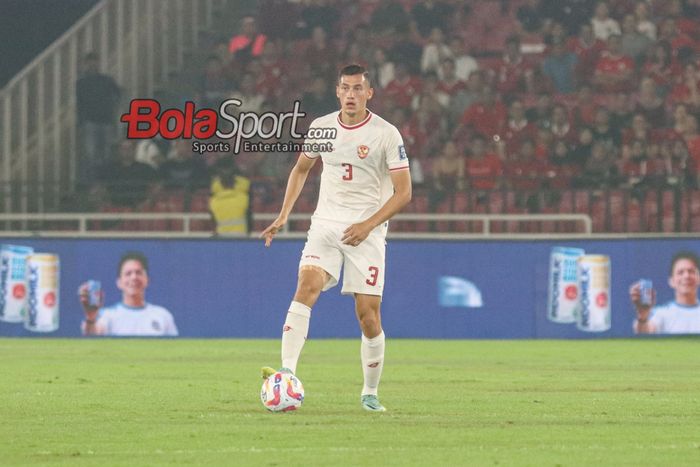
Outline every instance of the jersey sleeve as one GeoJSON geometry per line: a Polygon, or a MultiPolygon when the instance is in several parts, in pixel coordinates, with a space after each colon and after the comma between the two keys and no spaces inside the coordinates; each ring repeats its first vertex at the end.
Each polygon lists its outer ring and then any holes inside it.
{"type": "Polygon", "coordinates": [[[165,324],[164,329],[163,335],[168,336],[178,336],[179,334],[177,327],[174,320],[173,316],[170,312],[166,310],[165,324]]]}
{"type": "MultiPolygon", "coordinates": [[[[316,151],[307,150],[309,151],[302,151],[300,154],[310,159],[316,159],[320,157],[320,153],[316,151]]],[[[304,145],[308,147],[308,146],[319,142],[319,140],[315,138],[310,138],[306,137],[304,141],[304,145]]],[[[318,128],[318,118],[312,121],[309,128],[318,128]]]]}
{"type": "Polygon", "coordinates": [[[665,333],[664,326],[664,318],[667,313],[667,308],[663,306],[657,306],[652,308],[652,312],[650,317],[649,322],[657,333],[661,334],[665,333]]]}
{"type": "Polygon", "coordinates": [[[409,162],[401,135],[398,130],[393,125],[387,133],[384,149],[386,164],[389,171],[395,171],[404,170],[409,168],[409,162]]]}

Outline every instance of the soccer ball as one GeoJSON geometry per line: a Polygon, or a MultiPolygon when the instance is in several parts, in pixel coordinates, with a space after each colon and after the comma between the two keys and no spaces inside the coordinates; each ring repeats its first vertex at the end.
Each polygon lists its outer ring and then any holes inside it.
{"type": "Polygon", "coordinates": [[[261,400],[266,409],[273,412],[283,412],[295,410],[301,406],[304,398],[304,390],[301,381],[296,377],[289,373],[276,372],[265,380],[262,386],[261,393],[261,400]]]}

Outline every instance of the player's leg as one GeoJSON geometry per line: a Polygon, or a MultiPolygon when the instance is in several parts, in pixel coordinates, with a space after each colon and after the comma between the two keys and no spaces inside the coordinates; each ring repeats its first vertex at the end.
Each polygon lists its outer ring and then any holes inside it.
{"type": "Polygon", "coordinates": [[[343,294],[353,293],[355,300],[355,311],[362,331],[361,354],[364,381],[361,400],[363,408],[373,411],[385,411],[384,407],[380,404],[377,398],[377,392],[383,366],[385,343],[385,339],[381,324],[380,307],[384,283],[384,272],[385,242],[383,236],[372,234],[357,247],[348,247],[343,250],[345,256],[344,271],[343,294]]]}
{"type": "Polygon", "coordinates": [[[309,265],[302,265],[299,270],[298,284],[293,300],[289,308],[283,328],[281,352],[282,362],[282,367],[295,373],[299,357],[307,338],[311,311],[328,279],[328,273],[319,266],[309,265]]]}
{"type": "MultiPolygon", "coordinates": [[[[288,310],[283,329],[281,350],[282,364],[282,371],[296,372],[297,363],[308,334],[311,309],[315,304],[321,292],[336,285],[342,264],[342,253],[335,247],[333,231],[322,225],[312,225],[301,258],[296,292],[288,310]]],[[[276,371],[270,367],[263,367],[262,373],[263,379],[276,371]]]]}
{"type": "Polygon", "coordinates": [[[384,407],[377,401],[378,389],[383,367],[385,347],[385,336],[382,329],[380,311],[381,297],[375,295],[355,294],[355,310],[362,331],[361,346],[361,358],[364,381],[361,396],[362,405],[365,409],[373,411],[385,411],[384,407]]]}

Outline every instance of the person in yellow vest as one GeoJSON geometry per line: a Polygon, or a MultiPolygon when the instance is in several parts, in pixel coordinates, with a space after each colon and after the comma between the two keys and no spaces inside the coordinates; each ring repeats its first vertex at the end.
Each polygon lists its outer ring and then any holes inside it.
{"type": "Polygon", "coordinates": [[[233,161],[223,158],[217,165],[216,172],[211,184],[211,194],[209,200],[209,208],[215,222],[216,235],[239,235],[248,234],[252,225],[250,186],[250,180],[240,175],[233,161]]]}

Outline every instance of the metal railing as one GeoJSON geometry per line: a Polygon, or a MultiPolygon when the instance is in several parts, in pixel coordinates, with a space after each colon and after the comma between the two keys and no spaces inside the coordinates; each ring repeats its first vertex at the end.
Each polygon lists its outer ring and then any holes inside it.
{"type": "MultiPolygon", "coordinates": [[[[42,213],[38,214],[0,214],[0,226],[4,224],[6,228],[0,231],[0,235],[8,237],[23,236],[48,236],[93,237],[117,236],[140,237],[211,237],[213,226],[210,222],[211,216],[206,213],[42,213]],[[168,228],[159,230],[157,226],[159,221],[169,221],[168,228]],[[15,223],[20,223],[22,227],[11,228],[15,223]],[[196,228],[192,228],[198,220],[201,224],[196,228]]],[[[439,233],[423,232],[394,232],[390,230],[389,236],[396,238],[420,238],[428,236],[434,238],[490,237],[496,235],[491,228],[492,223],[501,221],[530,223],[537,222],[567,222],[579,226],[572,231],[582,235],[590,235],[592,231],[592,222],[589,216],[581,214],[542,214],[536,215],[520,214],[484,215],[470,214],[400,214],[392,218],[392,222],[474,222],[482,225],[481,231],[439,233]]],[[[306,228],[297,229],[292,226],[299,221],[309,222],[311,214],[293,214],[278,236],[285,238],[303,238],[306,234],[306,228]]],[[[269,213],[260,213],[254,215],[254,221],[272,222],[278,215],[269,213]]],[[[507,232],[511,237],[519,232],[507,232]]],[[[539,234],[548,235],[549,233],[540,230],[539,234]]]]}
{"type": "Polygon", "coordinates": [[[72,189],[75,181],[79,149],[77,130],[75,84],[79,76],[79,59],[89,52],[97,52],[100,58],[101,71],[112,76],[122,88],[124,99],[152,94],[157,84],[165,82],[170,72],[181,68],[187,52],[197,47],[201,31],[212,26],[216,12],[226,0],[102,0],[11,80],[0,92],[0,180],[2,188],[0,209],[5,212],[39,212],[56,209],[61,193],[72,189]],[[56,190],[32,197],[25,191],[13,189],[30,178],[51,184],[56,190]]]}

